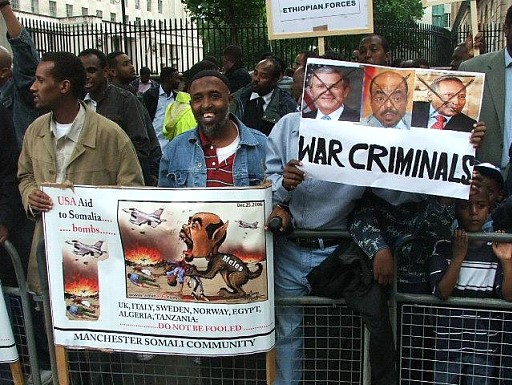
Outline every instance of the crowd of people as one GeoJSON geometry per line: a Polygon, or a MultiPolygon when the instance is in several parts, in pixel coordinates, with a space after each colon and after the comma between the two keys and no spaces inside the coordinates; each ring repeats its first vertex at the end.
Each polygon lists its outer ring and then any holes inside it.
{"type": "MultiPolygon", "coordinates": [[[[0,11],[6,23],[12,54],[0,48],[0,130],[4,148],[0,157],[0,242],[10,239],[27,260],[30,289],[39,291],[35,247],[43,235],[41,213],[52,209],[52,200],[38,187],[45,182],[116,186],[203,187],[254,186],[271,181],[274,207],[269,218],[280,217],[280,228],[275,231],[274,259],[275,295],[294,298],[315,292],[315,275],[329,271],[332,256],[356,256],[366,272],[355,285],[342,287],[338,297],[344,297],[349,307],[360,313],[370,333],[370,362],[373,385],[397,384],[396,355],[387,302],[390,286],[397,278],[407,292],[432,293],[443,300],[452,296],[493,297],[512,301],[512,244],[469,241],[466,233],[511,229],[512,202],[506,199],[512,179],[507,177],[512,141],[511,99],[512,87],[512,7],[508,10],[505,22],[506,48],[472,58],[472,40],[456,47],[451,69],[486,73],[480,123],[461,112],[466,102],[466,87],[457,76],[442,76],[432,82],[428,102],[415,106],[412,114],[405,111],[409,83],[395,72],[384,69],[373,78],[369,86],[371,114],[363,120],[348,100],[351,83],[345,74],[328,66],[318,66],[306,80],[306,59],[316,56],[314,52],[299,52],[291,71],[286,72],[286,63],[271,54],[263,54],[251,74],[243,67],[241,48],[231,45],[224,50],[221,69],[214,58],[203,59],[181,75],[176,68],[162,67],[158,81],[151,80],[149,67],[140,68],[138,77],[128,54],[118,51],[106,54],[92,47],[77,54],[53,51],[39,57],[28,32],[18,21],[8,2],[1,2],[0,11]],[[316,180],[306,176],[297,157],[300,120],[304,119],[361,121],[367,125],[401,129],[412,126],[469,131],[471,144],[476,148],[478,161],[469,200],[455,201],[444,198],[316,180]],[[432,255],[423,262],[398,260],[396,277],[394,249],[399,239],[406,234],[420,235],[430,243],[432,255]],[[290,237],[293,228],[321,230],[349,229],[352,239],[290,237]]],[[[294,385],[302,382],[303,314],[298,307],[277,307],[276,314],[277,385],[294,385]]],[[[456,383],[468,365],[481,365],[472,384],[491,384],[482,379],[495,375],[496,363],[489,359],[490,352],[468,358],[482,342],[455,348],[444,339],[437,346],[447,352],[445,361],[434,368],[435,383],[456,383]],[[455,356],[454,350],[464,350],[466,354],[455,356]]],[[[352,57],[358,62],[381,66],[391,66],[390,48],[384,37],[374,34],[362,38],[352,57]]],[[[402,68],[428,68],[428,63],[419,59],[400,63],[402,68]]],[[[15,284],[13,273],[3,268],[1,276],[3,284],[15,284]]]]}

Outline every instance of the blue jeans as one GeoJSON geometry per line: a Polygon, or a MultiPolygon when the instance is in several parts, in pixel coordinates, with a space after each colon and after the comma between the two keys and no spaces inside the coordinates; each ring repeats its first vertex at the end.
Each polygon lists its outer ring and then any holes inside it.
{"type": "MultiPolygon", "coordinates": [[[[297,297],[307,295],[310,291],[310,287],[306,277],[313,267],[318,265],[335,250],[336,246],[319,249],[309,249],[299,247],[294,243],[282,236],[276,238],[274,252],[275,296],[280,297],[297,297]]],[[[277,306],[276,311],[276,318],[277,322],[276,329],[276,361],[277,369],[275,385],[298,385],[302,378],[303,344],[303,331],[302,327],[303,317],[303,308],[299,306],[277,306]]]]}
{"type": "MultiPolygon", "coordinates": [[[[347,304],[350,308],[359,312],[370,334],[370,343],[369,352],[372,375],[372,383],[376,385],[392,385],[396,383],[395,355],[393,335],[390,323],[385,291],[374,281],[369,289],[364,292],[344,290],[343,294],[347,304]]],[[[308,273],[334,252],[336,246],[318,249],[301,248],[284,237],[278,237],[275,244],[274,253],[275,293],[277,297],[295,297],[307,295],[311,290],[307,277],[308,273]]],[[[283,307],[276,307],[277,330],[276,353],[277,363],[276,385],[296,385],[300,383],[302,376],[303,342],[303,309],[299,306],[283,307]]]]}
{"type": "Polygon", "coordinates": [[[434,367],[434,382],[436,385],[451,384],[459,384],[461,381],[461,376],[465,376],[465,385],[490,385],[497,384],[495,360],[492,353],[487,354],[463,353],[449,353],[448,359],[443,361],[436,361],[434,367]]]}

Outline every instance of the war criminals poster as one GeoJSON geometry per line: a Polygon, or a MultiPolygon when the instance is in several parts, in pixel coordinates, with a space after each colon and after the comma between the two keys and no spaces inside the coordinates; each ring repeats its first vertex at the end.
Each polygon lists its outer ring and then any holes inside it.
{"type": "Polygon", "coordinates": [[[301,108],[302,116],[300,126],[298,159],[303,162],[304,171],[311,177],[334,182],[461,198],[467,198],[476,151],[470,143],[471,132],[478,120],[483,92],[484,74],[409,68],[394,68],[320,59],[310,59],[307,64],[304,89],[301,108]]]}
{"type": "Polygon", "coordinates": [[[265,219],[271,211],[271,188],[193,189],[102,188],[90,186],[76,186],[72,189],[45,185],[43,189],[52,199],[54,206],[44,217],[45,237],[53,323],[56,344],[72,347],[84,347],[127,351],[206,356],[246,354],[270,350],[274,343],[274,309],[273,298],[272,237],[264,228],[265,219]]]}

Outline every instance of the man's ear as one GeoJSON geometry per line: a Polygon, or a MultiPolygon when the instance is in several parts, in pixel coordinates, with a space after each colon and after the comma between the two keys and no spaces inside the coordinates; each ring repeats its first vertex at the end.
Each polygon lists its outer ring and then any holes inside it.
{"type": "Polygon", "coordinates": [[[63,80],[60,84],[60,93],[62,94],[66,94],[71,92],[71,82],[68,80],[63,80]]]}
{"type": "Polygon", "coordinates": [[[0,69],[0,80],[5,79],[7,79],[11,77],[12,72],[10,68],[4,68],[0,69]]]}
{"type": "Polygon", "coordinates": [[[106,75],[110,77],[111,78],[113,78],[117,76],[117,70],[113,67],[108,67],[108,65],[105,69],[106,73],[106,75]]]}
{"type": "Polygon", "coordinates": [[[432,100],[433,94],[431,90],[428,90],[427,93],[427,97],[429,102],[433,101],[432,100]]]}
{"type": "Polygon", "coordinates": [[[346,86],[344,89],[344,98],[346,98],[350,92],[351,89],[350,86],[346,86]]]}

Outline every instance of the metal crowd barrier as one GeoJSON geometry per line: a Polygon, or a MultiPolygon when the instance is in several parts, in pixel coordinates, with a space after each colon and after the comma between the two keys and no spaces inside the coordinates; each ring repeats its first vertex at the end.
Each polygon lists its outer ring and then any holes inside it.
{"type": "MultiPolygon", "coordinates": [[[[63,369],[72,385],[110,385],[131,384],[135,385],[214,384],[266,384],[266,362],[263,354],[246,356],[209,358],[172,355],[151,356],[120,352],[66,349],[67,367],[58,369],[53,361],[54,384],[58,385],[58,377],[63,369]]],[[[496,355],[499,369],[489,372],[499,384],[509,384],[512,378],[512,304],[499,300],[476,300],[457,298],[442,302],[429,295],[414,295],[397,293],[391,298],[390,307],[396,315],[397,348],[399,353],[398,364],[401,385],[431,383],[434,376],[436,362],[443,362],[437,354],[433,330],[436,320],[445,317],[445,311],[464,311],[482,315],[501,337],[496,355]]],[[[314,297],[276,298],[276,304],[300,309],[304,318],[304,333],[303,384],[369,384],[367,342],[361,318],[346,307],[343,301],[314,297]]],[[[22,367],[31,374],[35,385],[40,385],[31,321],[30,308],[25,278],[19,277],[20,291],[7,290],[9,295],[19,296],[22,306],[10,304],[14,318],[23,317],[23,323],[14,328],[19,340],[26,341],[26,347],[21,348],[22,362],[30,362],[22,367]]],[[[296,231],[291,236],[306,237],[346,237],[347,231],[318,232],[314,231],[296,231]]],[[[482,234],[470,234],[473,239],[512,241],[512,234],[482,234]]],[[[7,243],[9,254],[17,256],[16,251],[7,243]]],[[[0,376],[0,385],[12,383],[0,376]]]]}
{"type": "MultiPolygon", "coordinates": [[[[31,304],[28,287],[21,260],[17,251],[10,241],[6,240],[3,245],[5,249],[10,256],[15,272],[19,288],[17,295],[19,296],[18,309],[16,316],[22,318],[22,322],[18,322],[14,323],[15,340],[17,338],[18,353],[25,363],[24,367],[28,377],[33,385],[41,385],[41,381],[39,365],[37,355],[32,316],[31,304]],[[17,333],[16,330],[23,331],[23,334],[17,333]]],[[[15,299],[11,294],[8,299],[11,311],[12,312],[15,299]]],[[[9,294],[7,289],[5,293],[9,294]]]]}

